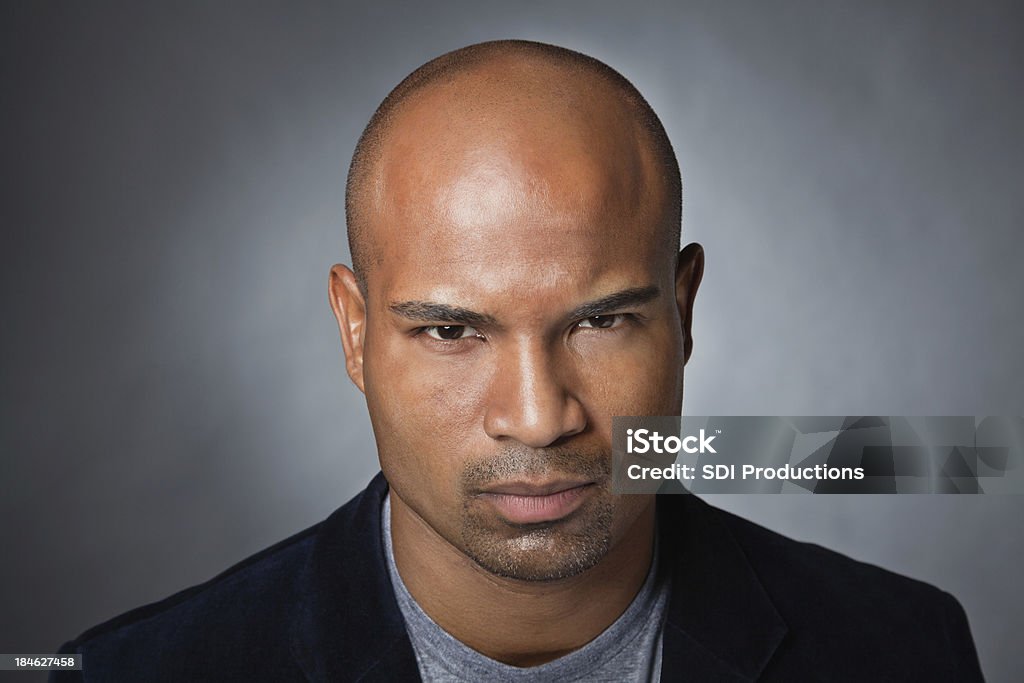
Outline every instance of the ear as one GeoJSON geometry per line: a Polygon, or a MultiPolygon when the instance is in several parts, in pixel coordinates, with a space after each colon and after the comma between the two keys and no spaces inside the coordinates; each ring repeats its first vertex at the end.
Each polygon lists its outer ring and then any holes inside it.
{"type": "Polygon", "coordinates": [[[366,303],[355,276],[351,269],[341,264],[337,264],[331,267],[329,278],[329,299],[339,326],[340,334],[346,360],[346,369],[351,380],[364,394],[363,361],[366,321],[366,303]]]}
{"type": "Polygon", "coordinates": [[[704,254],[703,247],[696,243],[691,243],[681,250],[678,257],[675,279],[676,297],[684,340],[684,366],[692,352],[693,345],[691,331],[693,308],[697,291],[702,279],[704,267],[704,254]]]}

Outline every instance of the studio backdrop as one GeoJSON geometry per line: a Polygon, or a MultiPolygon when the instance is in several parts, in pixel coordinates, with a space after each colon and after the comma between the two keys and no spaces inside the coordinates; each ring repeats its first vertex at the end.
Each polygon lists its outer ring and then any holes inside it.
{"type": "MultiPolygon", "coordinates": [[[[680,161],[684,185],[683,240],[703,243],[708,265],[696,305],[694,353],[686,369],[685,413],[696,415],[1024,415],[1024,293],[1022,17],[1014,3],[874,2],[563,2],[3,3],[0,23],[3,192],[0,258],[0,544],[0,652],[47,652],[103,619],[209,578],[236,561],[323,518],[364,486],[378,466],[363,396],[350,384],[327,296],[328,268],[348,259],[344,228],[344,180],[355,141],[379,101],[405,74],[437,54],[485,39],[516,37],[555,43],[595,56],[631,79],[662,118],[680,161]]],[[[970,619],[984,671],[995,682],[1019,675],[1024,598],[1018,579],[1024,555],[1021,496],[714,495],[709,500],[773,529],[938,585],[960,598],[970,619]]]]}

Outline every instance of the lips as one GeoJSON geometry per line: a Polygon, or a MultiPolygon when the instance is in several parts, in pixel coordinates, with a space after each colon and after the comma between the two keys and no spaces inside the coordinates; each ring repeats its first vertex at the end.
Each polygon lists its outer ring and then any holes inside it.
{"type": "Polygon", "coordinates": [[[593,482],[585,481],[556,481],[539,484],[520,482],[503,483],[489,487],[477,495],[479,499],[492,506],[507,521],[514,524],[529,524],[556,521],[568,516],[582,505],[590,492],[595,488],[593,482]]]}

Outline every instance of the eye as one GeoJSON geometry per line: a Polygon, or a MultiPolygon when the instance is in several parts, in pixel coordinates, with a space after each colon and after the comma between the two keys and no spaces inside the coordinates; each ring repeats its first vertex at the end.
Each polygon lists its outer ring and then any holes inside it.
{"type": "Polygon", "coordinates": [[[611,315],[599,315],[586,318],[577,323],[577,327],[583,328],[606,329],[618,326],[628,317],[624,314],[613,314],[611,315]]]}
{"type": "Polygon", "coordinates": [[[473,327],[465,325],[447,325],[443,326],[430,326],[422,328],[422,331],[432,338],[443,341],[453,341],[471,337],[481,337],[480,333],[473,327]]]}

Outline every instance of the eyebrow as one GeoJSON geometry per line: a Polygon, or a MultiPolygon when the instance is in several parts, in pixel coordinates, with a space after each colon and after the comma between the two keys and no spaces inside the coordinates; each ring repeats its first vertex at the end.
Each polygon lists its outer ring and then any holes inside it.
{"type": "MultiPolygon", "coordinates": [[[[463,307],[427,301],[404,301],[390,304],[388,308],[395,314],[414,321],[427,322],[438,322],[442,321],[458,325],[499,327],[498,322],[494,316],[474,311],[463,307]]],[[[575,320],[606,314],[625,307],[643,304],[655,299],[661,294],[658,287],[651,285],[622,290],[580,305],[569,314],[568,318],[575,320]]]]}
{"type": "Polygon", "coordinates": [[[498,321],[492,316],[476,312],[462,307],[432,302],[416,301],[407,301],[389,304],[389,309],[396,314],[411,320],[423,322],[434,322],[441,321],[470,326],[495,326],[498,321]]]}
{"type": "Polygon", "coordinates": [[[622,290],[583,304],[572,311],[569,317],[573,319],[583,319],[606,314],[625,307],[643,304],[656,299],[660,294],[659,287],[652,285],[637,287],[622,290]]]}

